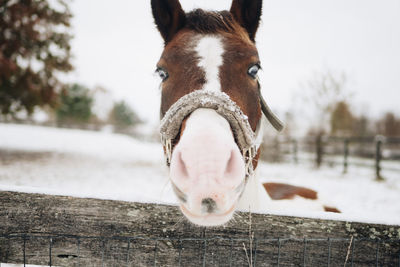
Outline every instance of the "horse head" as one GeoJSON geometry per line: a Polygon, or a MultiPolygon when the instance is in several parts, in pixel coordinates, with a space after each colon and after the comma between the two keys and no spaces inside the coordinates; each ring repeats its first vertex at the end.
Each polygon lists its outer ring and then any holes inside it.
{"type": "Polygon", "coordinates": [[[188,13],[184,12],[178,0],[152,0],[151,4],[156,25],[164,40],[164,50],[157,65],[157,72],[161,78],[161,131],[167,161],[170,166],[170,177],[173,188],[180,201],[181,212],[193,223],[207,226],[224,224],[231,219],[246,185],[246,181],[256,167],[259,154],[258,140],[262,111],[276,128],[281,128],[280,122],[275,118],[261,97],[257,74],[260,68],[260,61],[255,43],[255,35],[259,24],[262,7],[262,0],[233,0],[230,11],[211,12],[198,9],[188,13]]]}

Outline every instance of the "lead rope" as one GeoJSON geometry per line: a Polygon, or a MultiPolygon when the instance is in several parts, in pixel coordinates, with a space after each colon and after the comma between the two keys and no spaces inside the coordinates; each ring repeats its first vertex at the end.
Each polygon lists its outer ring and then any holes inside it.
{"type": "Polygon", "coordinates": [[[247,150],[243,152],[243,154],[245,162],[245,167],[246,183],[250,176],[254,174],[253,160],[255,157],[257,152],[257,148],[256,145],[253,145],[247,150]]]}
{"type": "Polygon", "coordinates": [[[170,166],[172,154],[172,143],[171,139],[166,139],[162,140],[162,141],[166,158],[166,163],[168,167],[170,166]]]}

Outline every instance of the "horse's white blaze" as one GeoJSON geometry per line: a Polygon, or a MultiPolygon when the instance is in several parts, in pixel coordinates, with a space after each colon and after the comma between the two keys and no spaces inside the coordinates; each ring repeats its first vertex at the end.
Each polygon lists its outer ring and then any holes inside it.
{"type": "Polygon", "coordinates": [[[205,76],[206,82],[204,85],[203,90],[217,91],[221,91],[221,88],[219,76],[219,69],[223,62],[223,55],[224,51],[223,44],[220,37],[213,35],[207,35],[200,38],[195,48],[195,52],[196,51],[200,59],[198,65],[205,72],[205,76]]]}

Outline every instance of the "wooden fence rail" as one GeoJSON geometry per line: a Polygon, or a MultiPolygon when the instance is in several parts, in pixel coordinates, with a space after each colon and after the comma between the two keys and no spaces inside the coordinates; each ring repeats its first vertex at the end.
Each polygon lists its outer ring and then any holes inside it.
{"type": "Polygon", "coordinates": [[[184,219],[177,207],[173,206],[125,202],[108,200],[90,199],[10,192],[2,191],[0,195],[0,263],[20,263],[57,266],[250,266],[340,266],[346,265],[367,266],[400,266],[400,226],[379,225],[328,220],[258,214],[238,213],[234,221],[223,227],[207,228],[194,226],[184,219]]]}

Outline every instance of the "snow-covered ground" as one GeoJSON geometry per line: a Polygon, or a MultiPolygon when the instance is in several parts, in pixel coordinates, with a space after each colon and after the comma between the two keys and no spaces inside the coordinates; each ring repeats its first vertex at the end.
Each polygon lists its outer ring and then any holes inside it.
{"type": "Polygon", "coordinates": [[[140,142],[128,136],[108,133],[42,127],[22,125],[0,124],[0,190],[6,190],[43,193],[131,201],[154,202],[175,202],[175,198],[167,185],[168,179],[160,144],[140,142]]]}
{"type": "MultiPolygon", "coordinates": [[[[168,183],[168,173],[164,163],[161,145],[157,143],[145,143],[123,135],[76,130],[51,128],[25,125],[0,124],[0,190],[42,193],[83,197],[159,203],[178,203],[168,183]]],[[[400,225],[400,172],[383,172],[385,182],[375,182],[374,177],[374,169],[350,166],[347,175],[341,175],[341,168],[324,167],[318,170],[306,165],[260,163],[258,173],[262,181],[284,182],[316,189],[324,203],[339,208],[343,213],[338,215],[314,213],[294,207],[293,210],[285,210],[280,214],[344,219],[400,225]]]]}

